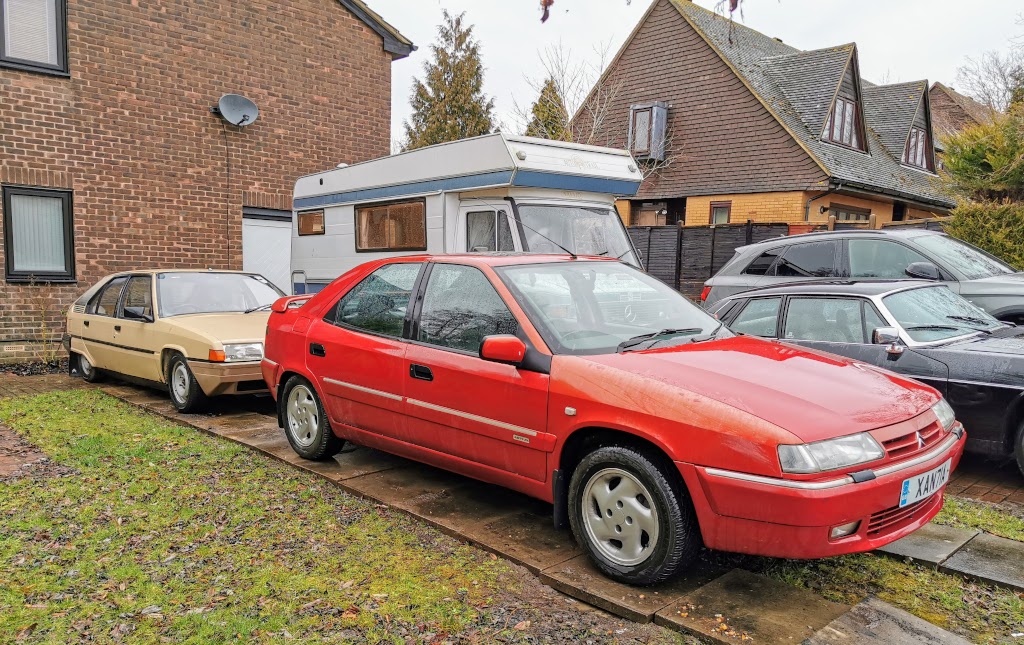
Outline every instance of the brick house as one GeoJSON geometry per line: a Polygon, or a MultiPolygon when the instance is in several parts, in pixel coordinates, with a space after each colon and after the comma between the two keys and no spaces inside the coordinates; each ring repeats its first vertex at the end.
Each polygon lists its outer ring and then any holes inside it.
{"type": "Polygon", "coordinates": [[[941,148],[941,140],[952,134],[958,133],[964,129],[990,121],[996,112],[991,108],[969,97],[959,93],[953,89],[939,82],[934,82],[929,90],[929,101],[931,106],[933,127],[936,138],[936,147],[941,148]]]}
{"type": "Polygon", "coordinates": [[[685,0],[656,0],[600,79],[601,92],[594,92],[576,116],[580,130],[598,131],[595,143],[629,148],[651,170],[635,200],[619,202],[626,223],[649,225],[683,223],[691,225],[748,221],[822,224],[832,214],[840,221],[878,225],[895,220],[945,214],[955,204],[937,188],[927,81],[877,86],[860,77],[855,43],[804,52],[685,0]]]}
{"type": "Polygon", "coordinates": [[[328,167],[388,155],[390,148],[391,63],[413,52],[414,45],[359,0],[227,0],[212,2],[177,0],[1,0],[0,7],[0,183],[3,199],[0,298],[0,361],[39,356],[40,341],[59,341],[63,325],[60,311],[101,276],[120,270],[147,267],[208,267],[241,269],[282,260],[266,250],[267,239],[289,239],[292,185],[297,177],[328,167]],[[243,94],[259,106],[259,119],[243,128],[230,125],[210,111],[224,93],[243,94]],[[250,238],[262,243],[263,250],[250,253],[250,238]]]}

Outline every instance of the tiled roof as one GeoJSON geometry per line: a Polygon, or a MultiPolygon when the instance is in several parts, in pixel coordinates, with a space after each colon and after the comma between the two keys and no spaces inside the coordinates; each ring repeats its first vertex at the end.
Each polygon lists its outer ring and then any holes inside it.
{"type": "Polygon", "coordinates": [[[894,155],[882,140],[893,141],[894,121],[912,120],[915,113],[894,115],[878,111],[880,100],[867,105],[868,93],[876,99],[889,93],[861,79],[867,129],[865,153],[826,142],[821,139],[824,122],[838,88],[846,61],[856,57],[855,44],[806,52],[799,50],[686,0],[670,0],[684,17],[738,73],[778,119],[821,164],[836,183],[930,204],[952,207],[956,204],[941,192],[933,175],[904,167],[900,162],[902,151],[894,155]]]}
{"type": "Polygon", "coordinates": [[[337,0],[375,32],[383,38],[385,51],[394,55],[394,60],[408,56],[411,52],[416,50],[416,45],[374,11],[361,0],[337,0]]]}
{"type": "Polygon", "coordinates": [[[927,85],[927,81],[916,81],[905,83],[865,87],[862,92],[867,121],[891,154],[898,159],[902,158],[906,145],[907,138],[927,85]]]}
{"type": "Polygon", "coordinates": [[[951,114],[943,109],[936,109],[937,98],[933,100],[933,130],[939,138],[954,134],[963,129],[966,125],[979,124],[990,121],[995,113],[993,109],[969,97],[959,93],[947,86],[939,82],[934,82],[930,91],[933,95],[937,92],[944,94],[950,102],[961,110],[963,114],[951,114]]]}

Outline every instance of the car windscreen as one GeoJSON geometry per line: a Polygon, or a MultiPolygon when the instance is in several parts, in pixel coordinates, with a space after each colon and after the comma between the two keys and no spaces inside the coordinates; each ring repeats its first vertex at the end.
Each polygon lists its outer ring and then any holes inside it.
{"type": "Polygon", "coordinates": [[[932,234],[913,238],[914,242],[923,249],[931,254],[943,264],[960,273],[964,278],[969,280],[980,279],[1002,274],[1015,273],[1014,269],[993,256],[989,255],[970,245],[945,235],[936,235],[932,234]]]}
{"type": "Polygon", "coordinates": [[[243,312],[269,306],[284,294],[260,275],[233,273],[168,272],[157,275],[157,290],[159,314],[162,318],[188,314],[243,312]]]}
{"type": "Polygon", "coordinates": [[[522,225],[521,230],[524,240],[524,250],[533,253],[564,253],[561,247],[581,255],[596,255],[619,259],[634,266],[640,266],[618,214],[613,209],[605,207],[580,207],[572,206],[523,204],[518,207],[518,215],[522,225]]]}
{"type": "Polygon", "coordinates": [[[979,330],[988,331],[1001,327],[1002,323],[951,290],[944,286],[933,286],[896,292],[883,298],[884,305],[913,341],[918,342],[935,342],[972,333],[979,330]]]}
{"type": "Polygon", "coordinates": [[[583,261],[501,267],[496,270],[514,294],[551,349],[557,353],[581,355],[614,353],[623,341],[665,330],[674,330],[659,347],[720,331],[720,335],[730,335],[717,321],[676,291],[639,270],[619,262],[583,261]]]}

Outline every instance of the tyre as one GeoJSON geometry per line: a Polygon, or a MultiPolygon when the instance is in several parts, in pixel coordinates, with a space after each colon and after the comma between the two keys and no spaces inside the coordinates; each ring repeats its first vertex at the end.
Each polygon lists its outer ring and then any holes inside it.
{"type": "Polygon", "coordinates": [[[1024,422],[1023,422],[1018,430],[1014,444],[1014,453],[1018,467],[1022,474],[1024,474],[1024,422]]]}
{"type": "Polygon", "coordinates": [[[689,565],[697,557],[701,544],[698,522],[690,499],[678,474],[671,471],[663,459],[632,447],[605,445],[587,454],[574,470],[569,487],[570,524],[575,537],[603,573],[616,581],[636,585],[649,585],[664,581],[689,565]]]}
{"type": "Polygon", "coordinates": [[[184,356],[174,353],[168,362],[166,379],[171,402],[180,413],[191,413],[201,411],[207,403],[208,399],[195,378],[184,356]]]}
{"type": "Polygon", "coordinates": [[[94,366],[91,363],[85,355],[81,354],[75,354],[74,359],[76,363],[75,367],[85,382],[94,383],[98,382],[103,379],[100,371],[94,366]]]}
{"type": "Polygon", "coordinates": [[[293,376],[286,383],[279,400],[278,405],[283,407],[281,416],[288,441],[295,452],[304,459],[316,461],[330,459],[342,449],[344,441],[334,434],[322,404],[313,386],[305,378],[293,376]]]}

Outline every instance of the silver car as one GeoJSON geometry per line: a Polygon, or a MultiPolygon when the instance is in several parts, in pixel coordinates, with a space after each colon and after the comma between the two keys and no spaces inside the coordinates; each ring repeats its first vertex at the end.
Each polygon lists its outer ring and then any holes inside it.
{"type": "Polygon", "coordinates": [[[899,280],[913,278],[944,282],[953,290],[999,320],[1024,325],[1024,275],[997,258],[973,246],[936,231],[904,229],[813,233],[779,238],[738,248],[733,258],[712,278],[706,282],[701,298],[708,308],[724,298],[751,289],[828,278],[899,280]]]}

